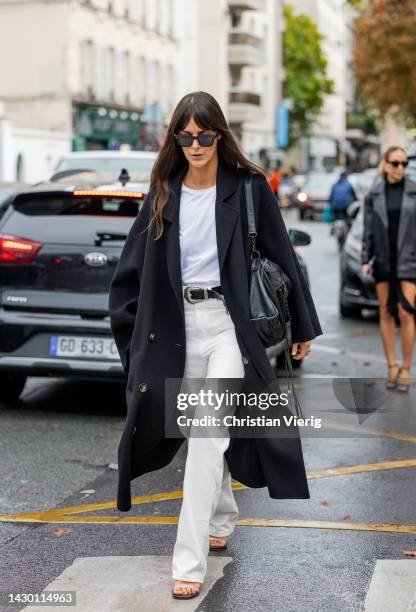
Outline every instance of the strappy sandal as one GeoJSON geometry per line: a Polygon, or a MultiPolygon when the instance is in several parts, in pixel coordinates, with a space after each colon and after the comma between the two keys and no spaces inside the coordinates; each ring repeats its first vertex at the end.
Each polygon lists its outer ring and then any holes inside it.
{"type": "Polygon", "coordinates": [[[389,370],[392,368],[397,367],[398,369],[396,376],[393,378],[387,378],[386,381],[386,388],[389,389],[394,389],[397,387],[397,383],[400,373],[400,369],[397,363],[395,363],[387,366],[389,370]]]}
{"type": "Polygon", "coordinates": [[[397,380],[398,384],[397,386],[397,390],[402,393],[406,393],[409,391],[410,383],[405,381],[408,381],[408,379],[402,379],[401,376],[401,371],[406,370],[410,371],[411,367],[401,367],[399,371],[399,375],[397,380]]]}
{"type": "Polygon", "coordinates": [[[172,590],[172,597],[176,599],[192,599],[200,594],[200,588],[202,583],[189,581],[175,580],[175,584],[172,590]],[[180,593],[174,591],[175,587],[182,589],[188,588],[192,588],[194,585],[198,585],[196,589],[190,592],[180,593]]]}
{"type": "Polygon", "coordinates": [[[227,540],[228,536],[220,537],[210,536],[209,539],[209,550],[212,551],[222,551],[227,549],[227,545],[228,541],[227,540]],[[215,545],[215,542],[221,542],[223,543],[219,545],[215,545]]]}

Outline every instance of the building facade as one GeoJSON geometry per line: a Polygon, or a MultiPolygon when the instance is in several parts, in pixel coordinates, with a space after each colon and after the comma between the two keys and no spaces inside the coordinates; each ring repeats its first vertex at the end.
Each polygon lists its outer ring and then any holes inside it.
{"type": "Polygon", "coordinates": [[[274,150],[276,142],[276,110],[281,98],[283,74],[282,65],[282,34],[283,28],[282,3],[275,0],[210,0],[210,2],[198,2],[199,13],[197,17],[199,24],[199,87],[211,92],[220,102],[232,129],[239,140],[245,153],[256,162],[260,161],[260,153],[264,150],[274,150]]]}
{"type": "Polygon", "coordinates": [[[0,100],[4,103],[3,121],[25,135],[9,147],[13,159],[7,161],[7,178],[29,180],[43,178],[45,168],[52,172],[58,158],[67,150],[112,149],[138,149],[157,150],[163,138],[164,129],[178,100],[186,93],[196,90],[208,91],[218,99],[233,130],[247,155],[258,162],[260,150],[274,147],[276,107],[280,100],[282,79],[281,58],[282,26],[281,1],[272,0],[92,0],[0,0],[0,27],[4,52],[0,55],[0,100]],[[39,143],[38,157],[32,155],[37,138],[39,143]]]}
{"type": "MultiPolygon", "coordinates": [[[[176,80],[178,53],[178,42],[175,29],[176,0],[44,0],[0,0],[0,19],[3,49],[8,51],[0,55],[0,98],[3,102],[6,116],[20,129],[67,134],[67,150],[126,148],[137,149],[157,149],[163,129],[164,117],[172,108],[176,100],[176,80]]],[[[52,168],[56,160],[50,160],[52,168]]]]}

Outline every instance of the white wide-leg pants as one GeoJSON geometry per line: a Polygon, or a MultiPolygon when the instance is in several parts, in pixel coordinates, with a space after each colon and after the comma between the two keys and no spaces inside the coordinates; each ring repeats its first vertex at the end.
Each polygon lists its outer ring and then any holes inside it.
{"type": "MultiPolygon", "coordinates": [[[[187,437],[188,448],[183,485],[183,498],[173,555],[172,572],[173,579],[203,582],[206,573],[209,548],[209,536],[228,536],[233,532],[239,514],[231,486],[231,476],[224,455],[229,445],[229,435],[227,430],[222,429],[218,435],[223,437],[187,437]]],[[[233,322],[222,300],[213,298],[193,304],[184,299],[186,338],[187,345],[184,378],[244,378],[245,373],[240,350],[237,341],[233,322]]]]}

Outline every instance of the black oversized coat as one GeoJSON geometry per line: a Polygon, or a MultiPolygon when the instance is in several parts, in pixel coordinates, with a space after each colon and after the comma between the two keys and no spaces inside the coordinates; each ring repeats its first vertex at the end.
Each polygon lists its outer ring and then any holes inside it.
{"type": "MultiPolygon", "coordinates": [[[[163,210],[164,230],[162,237],[154,241],[155,226],[141,234],[148,223],[153,191],[149,193],[130,229],[110,285],[109,303],[111,326],[123,367],[128,375],[126,390],[127,416],[118,451],[118,484],[117,507],[124,512],[131,509],[131,481],[143,474],[163,467],[172,460],[185,438],[164,438],[165,405],[165,378],[182,379],[185,365],[186,341],[180,258],[179,213],[181,183],[186,167],[171,179],[172,192],[163,210]]],[[[250,244],[247,235],[247,219],[245,210],[244,181],[247,171],[232,169],[221,158],[218,165],[215,210],[220,279],[226,303],[235,328],[245,370],[245,378],[275,379],[273,368],[249,318],[249,280],[250,244]]],[[[300,438],[232,439],[225,455],[232,477],[250,487],[267,487],[271,498],[309,498],[300,438]]],[[[258,236],[257,245],[262,255],[280,264],[293,282],[292,302],[292,342],[311,340],[322,332],[308,287],[290,242],[277,201],[264,177],[256,174],[252,183],[258,236]]]]}

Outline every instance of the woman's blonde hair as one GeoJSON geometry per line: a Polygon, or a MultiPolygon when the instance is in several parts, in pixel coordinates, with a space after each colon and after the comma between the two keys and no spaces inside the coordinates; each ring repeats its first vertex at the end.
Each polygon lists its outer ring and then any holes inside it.
{"type": "Polygon", "coordinates": [[[399,150],[403,152],[406,156],[406,152],[402,147],[398,146],[390,146],[384,153],[381,160],[380,167],[380,175],[383,180],[385,177],[385,166],[386,162],[388,162],[391,154],[396,151],[399,150]]]}

